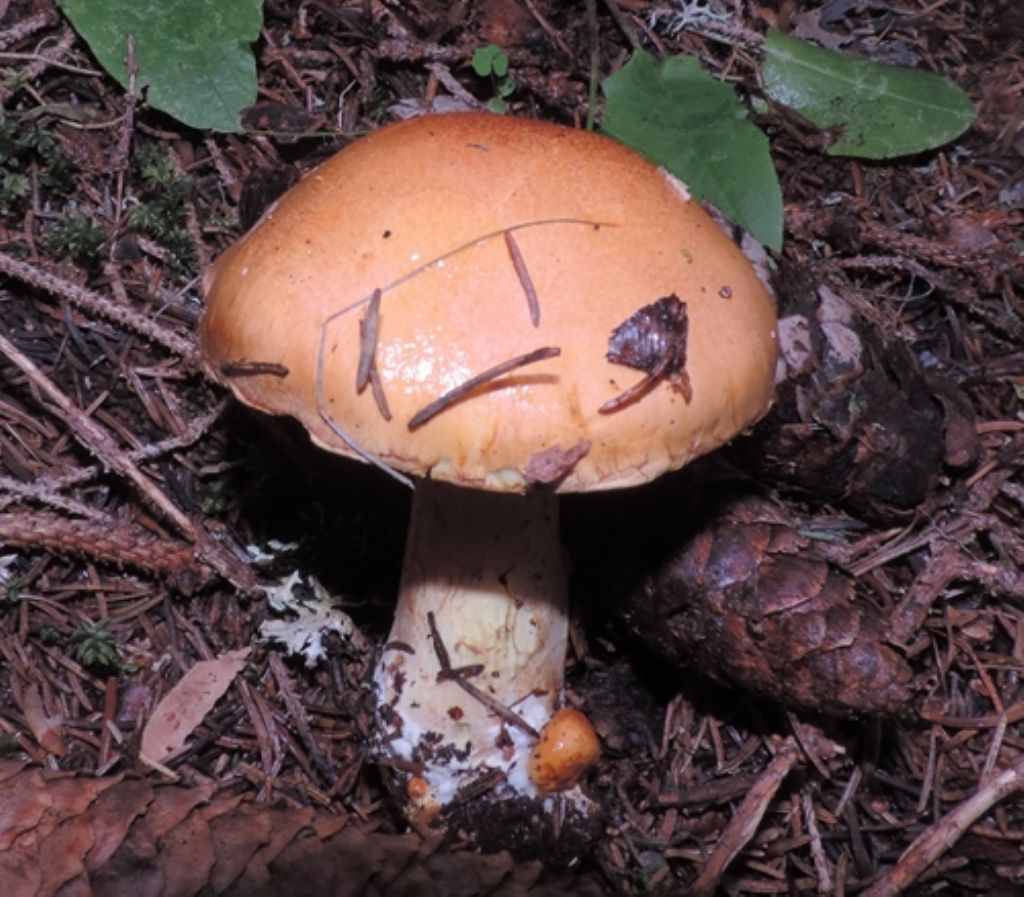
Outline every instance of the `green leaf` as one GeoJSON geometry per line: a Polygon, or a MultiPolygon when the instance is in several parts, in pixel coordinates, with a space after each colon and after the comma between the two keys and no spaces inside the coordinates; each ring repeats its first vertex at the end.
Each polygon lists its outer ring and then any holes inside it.
{"type": "Polygon", "coordinates": [[[509,59],[507,55],[499,50],[495,56],[492,63],[492,69],[493,73],[496,77],[503,78],[508,74],[509,68],[509,59]]]}
{"type": "MultiPolygon", "coordinates": [[[[478,76],[485,77],[497,72],[498,60],[504,55],[498,46],[492,44],[488,44],[475,50],[471,59],[471,65],[478,76]]],[[[507,72],[507,57],[504,64],[507,72]]]]}
{"type": "Polygon", "coordinates": [[[765,58],[762,74],[765,90],[772,99],[801,113],[820,129],[836,128],[840,138],[827,149],[830,154],[882,159],[925,151],[949,142],[964,132],[975,119],[975,110],[968,96],[958,87],[932,73],[852,58],[770,30],[764,45],[765,58]]]}
{"type": "Polygon", "coordinates": [[[670,57],[659,65],[651,56],[639,50],[620,71],[606,79],[602,85],[606,100],[603,130],[663,167],[686,184],[697,199],[707,198],[764,244],[775,250],[781,249],[783,216],[781,192],[764,134],[751,123],[731,87],[716,80],[703,71],[694,57],[670,57]]]}
{"type": "Polygon", "coordinates": [[[127,88],[129,81],[126,63],[129,33],[133,36],[138,89],[147,88],[145,97],[148,104],[195,128],[231,132],[240,130],[240,111],[256,101],[256,65],[249,45],[258,37],[262,21],[261,0],[57,0],[63,10],[104,68],[127,88]]]}

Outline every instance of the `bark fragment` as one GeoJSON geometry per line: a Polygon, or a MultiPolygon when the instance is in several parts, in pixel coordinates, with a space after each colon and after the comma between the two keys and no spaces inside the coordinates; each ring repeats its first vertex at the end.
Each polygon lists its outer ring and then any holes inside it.
{"type": "Polygon", "coordinates": [[[591,444],[588,440],[581,440],[569,448],[554,446],[538,452],[531,457],[526,467],[525,476],[527,483],[531,485],[549,485],[558,482],[571,473],[576,464],[589,452],[591,444]]]}

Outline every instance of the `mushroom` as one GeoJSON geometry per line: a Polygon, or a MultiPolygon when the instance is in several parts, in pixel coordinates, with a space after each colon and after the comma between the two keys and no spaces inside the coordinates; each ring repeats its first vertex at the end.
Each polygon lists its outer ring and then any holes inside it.
{"type": "Polygon", "coordinates": [[[561,791],[574,787],[582,776],[599,758],[600,744],[597,736],[587,717],[575,707],[564,707],[551,718],[540,733],[531,753],[529,763],[529,777],[534,786],[542,793],[561,791]]]}
{"type": "Polygon", "coordinates": [[[340,151],[292,188],[207,273],[200,336],[208,366],[246,405],[301,420],[314,442],[332,452],[369,461],[416,486],[394,625],[375,672],[383,748],[411,777],[406,789],[417,809],[429,814],[481,779],[533,797],[549,789],[529,779],[529,758],[538,733],[561,706],[567,637],[567,576],[560,548],[557,493],[630,487],[653,479],[724,443],[763,414],[769,405],[777,350],[774,302],[740,251],[676,179],[611,139],[573,129],[510,117],[463,113],[417,118],[383,128],[340,151]]]}

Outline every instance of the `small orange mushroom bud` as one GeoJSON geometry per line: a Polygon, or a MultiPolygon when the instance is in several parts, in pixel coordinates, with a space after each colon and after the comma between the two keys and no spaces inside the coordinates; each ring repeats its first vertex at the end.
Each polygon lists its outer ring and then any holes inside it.
{"type": "Polygon", "coordinates": [[[413,775],[406,781],[405,789],[408,800],[406,807],[406,814],[410,821],[423,825],[430,825],[437,817],[441,808],[433,793],[432,785],[424,776],[413,775]]]}
{"type": "Polygon", "coordinates": [[[406,789],[408,797],[414,801],[421,801],[429,795],[430,791],[430,786],[428,782],[425,778],[418,776],[413,776],[406,782],[406,789]]]}
{"type": "Polygon", "coordinates": [[[531,781],[542,792],[567,790],[577,783],[589,767],[597,761],[600,753],[600,746],[596,733],[584,714],[573,708],[567,707],[557,712],[544,727],[530,757],[528,770],[531,781]]]}

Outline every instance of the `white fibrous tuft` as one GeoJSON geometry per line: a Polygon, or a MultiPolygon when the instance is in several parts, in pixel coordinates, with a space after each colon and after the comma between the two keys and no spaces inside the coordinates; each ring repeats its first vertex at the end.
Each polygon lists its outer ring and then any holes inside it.
{"type": "Polygon", "coordinates": [[[693,198],[686,184],[664,169],[660,169],[663,175],[673,189],[680,197],[684,201],[689,201],[693,198]]]}
{"type": "Polygon", "coordinates": [[[678,0],[673,5],[657,7],[650,14],[648,24],[653,31],[672,37],[684,30],[704,30],[709,25],[729,23],[735,15],[727,10],[724,0],[678,0]]]}

